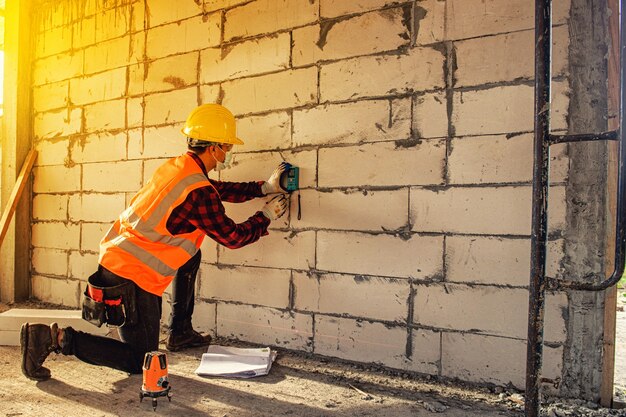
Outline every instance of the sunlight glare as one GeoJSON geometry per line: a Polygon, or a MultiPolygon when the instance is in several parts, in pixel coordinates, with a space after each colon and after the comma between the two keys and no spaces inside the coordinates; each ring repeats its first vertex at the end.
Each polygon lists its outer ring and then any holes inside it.
{"type": "Polygon", "coordinates": [[[3,89],[4,69],[4,51],[0,50],[0,116],[4,115],[3,114],[3,89]]]}

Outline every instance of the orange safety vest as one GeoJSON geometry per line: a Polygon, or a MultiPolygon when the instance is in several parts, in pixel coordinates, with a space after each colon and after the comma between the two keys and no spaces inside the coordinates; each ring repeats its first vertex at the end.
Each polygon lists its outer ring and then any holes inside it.
{"type": "Polygon", "coordinates": [[[172,235],[167,229],[166,224],[171,212],[185,200],[190,192],[201,187],[212,186],[201,169],[191,156],[186,154],[169,160],[157,169],[151,179],[132,199],[130,205],[117,219],[100,243],[100,253],[99,262],[103,267],[120,276],[131,280],[147,292],[161,296],[174,277],[176,271],[198,252],[205,235],[199,228],[187,234],[172,235]]]}

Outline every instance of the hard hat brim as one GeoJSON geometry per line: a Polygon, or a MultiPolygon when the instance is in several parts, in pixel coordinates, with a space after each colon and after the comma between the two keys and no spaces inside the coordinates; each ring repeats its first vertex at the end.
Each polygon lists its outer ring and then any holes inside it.
{"type": "MultiPolygon", "coordinates": [[[[217,143],[221,143],[237,145],[242,145],[245,143],[239,138],[234,136],[231,138],[226,139],[224,138],[204,138],[200,139],[203,140],[217,143]]],[[[181,129],[181,133],[187,137],[193,137],[188,130],[185,127],[181,129]]]]}

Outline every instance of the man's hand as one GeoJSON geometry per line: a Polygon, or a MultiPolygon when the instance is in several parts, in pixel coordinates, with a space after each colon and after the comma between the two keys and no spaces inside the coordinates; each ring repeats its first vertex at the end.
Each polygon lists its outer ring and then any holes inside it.
{"type": "Polygon", "coordinates": [[[281,194],[274,197],[266,203],[263,209],[262,208],[262,213],[271,220],[275,220],[283,216],[287,209],[288,202],[288,198],[285,194],[281,194]]]}
{"type": "Polygon", "coordinates": [[[283,161],[274,171],[268,180],[262,184],[261,188],[264,195],[279,193],[283,192],[283,191],[280,185],[280,180],[281,174],[285,171],[287,167],[287,163],[283,161]]]}

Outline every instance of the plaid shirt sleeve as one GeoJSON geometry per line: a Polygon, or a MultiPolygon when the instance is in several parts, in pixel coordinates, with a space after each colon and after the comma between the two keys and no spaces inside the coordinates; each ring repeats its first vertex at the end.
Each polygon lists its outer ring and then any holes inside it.
{"type": "Polygon", "coordinates": [[[211,180],[210,181],[218,192],[222,201],[234,203],[240,203],[259,197],[263,197],[264,195],[261,190],[262,181],[256,182],[230,182],[211,180]]]}
{"type": "Polygon", "coordinates": [[[166,227],[173,235],[191,232],[196,229],[200,229],[208,236],[220,244],[232,249],[240,248],[256,241],[261,237],[268,234],[267,229],[271,221],[260,211],[256,213],[243,223],[237,224],[226,215],[220,196],[212,187],[205,187],[193,190],[182,204],[175,208],[168,219],[166,227]]]}

